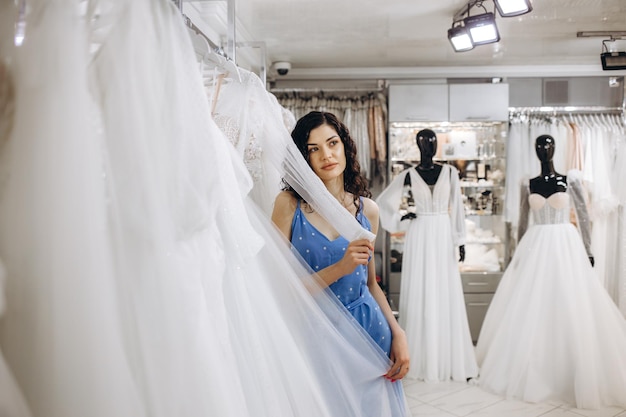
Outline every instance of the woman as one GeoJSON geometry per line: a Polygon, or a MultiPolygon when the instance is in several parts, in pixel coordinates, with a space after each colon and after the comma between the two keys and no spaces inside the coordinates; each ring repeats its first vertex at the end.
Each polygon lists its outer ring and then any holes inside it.
{"type": "MultiPolygon", "coordinates": [[[[338,234],[336,230],[290,187],[286,187],[276,198],[272,219],[277,226],[320,279],[323,286],[327,285],[393,363],[385,377],[393,381],[402,379],[409,370],[409,357],[405,333],[395,319],[384,294],[375,278],[375,261],[371,255],[374,249],[373,242],[366,239],[359,239],[349,242],[338,234]]],[[[365,180],[360,174],[360,167],[356,157],[356,147],[345,125],[330,113],[313,111],[301,118],[297,123],[292,133],[292,138],[313,170],[334,197],[365,227],[375,234],[378,229],[378,208],[366,186],[365,180]]]]}

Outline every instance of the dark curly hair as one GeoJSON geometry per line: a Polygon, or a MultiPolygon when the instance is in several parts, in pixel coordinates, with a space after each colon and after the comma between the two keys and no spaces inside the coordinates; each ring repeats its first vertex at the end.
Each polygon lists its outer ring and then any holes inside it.
{"type": "MultiPolygon", "coordinates": [[[[338,134],[344,146],[346,161],[346,168],[344,172],[344,190],[354,195],[354,203],[358,208],[358,200],[360,196],[371,198],[371,193],[368,188],[367,181],[361,174],[360,164],[357,159],[357,150],[355,142],[351,137],[348,128],[333,114],[328,112],[312,111],[307,114],[298,120],[291,134],[293,140],[303,156],[310,163],[310,159],[307,144],[311,130],[326,124],[333,128],[338,134]]],[[[283,190],[288,191],[295,195],[298,199],[303,200],[301,196],[288,184],[284,182],[283,190]]]]}

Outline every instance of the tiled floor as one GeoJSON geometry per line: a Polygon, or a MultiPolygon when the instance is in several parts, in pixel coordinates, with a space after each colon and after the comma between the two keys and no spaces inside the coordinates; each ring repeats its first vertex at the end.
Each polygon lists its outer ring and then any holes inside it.
{"type": "Polygon", "coordinates": [[[411,380],[404,380],[405,391],[413,417],[459,417],[463,416],[476,417],[613,417],[626,417],[626,409],[612,407],[595,410],[576,409],[571,406],[555,402],[535,404],[509,400],[492,394],[471,383],[444,382],[440,383],[427,383],[411,380]]]}

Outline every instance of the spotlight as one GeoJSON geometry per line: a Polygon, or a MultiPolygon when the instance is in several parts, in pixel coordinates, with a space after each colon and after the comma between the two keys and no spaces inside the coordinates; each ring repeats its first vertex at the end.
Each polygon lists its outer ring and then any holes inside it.
{"type": "Polygon", "coordinates": [[[462,26],[456,26],[458,27],[453,27],[448,30],[448,38],[454,48],[455,52],[461,52],[470,50],[474,48],[474,46],[472,42],[469,34],[466,28],[462,26]]]}
{"type": "Polygon", "coordinates": [[[498,42],[501,39],[495,22],[495,14],[488,12],[480,15],[469,16],[464,19],[464,26],[469,32],[473,45],[480,45],[498,42]]]}
{"type": "Polygon", "coordinates": [[[495,5],[499,13],[503,17],[512,17],[522,15],[528,13],[532,10],[532,6],[529,0],[494,0],[495,5]]]}
{"type": "Polygon", "coordinates": [[[604,52],[601,54],[601,58],[602,66],[603,70],[621,70],[626,69],[626,52],[604,52]]]}
{"type": "Polygon", "coordinates": [[[626,52],[622,51],[617,51],[616,39],[612,38],[612,39],[603,41],[603,51],[601,54],[601,58],[602,66],[603,70],[619,70],[626,69],[626,52]]]}

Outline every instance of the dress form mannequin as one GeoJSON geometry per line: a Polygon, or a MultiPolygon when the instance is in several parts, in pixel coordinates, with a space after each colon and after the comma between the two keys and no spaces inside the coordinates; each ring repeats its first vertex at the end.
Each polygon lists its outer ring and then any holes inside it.
{"type": "Polygon", "coordinates": [[[442,165],[437,163],[433,162],[433,158],[437,150],[437,138],[435,132],[429,129],[423,129],[416,134],[416,142],[421,154],[420,162],[416,168],[417,172],[429,186],[433,186],[436,182],[442,169],[442,165]]]}
{"type": "Polygon", "coordinates": [[[458,170],[454,165],[434,162],[437,146],[437,138],[433,130],[421,130],[416,136],[416,143],[421,153],[420,162],[404,170],[394,177],[376,200],[380,209],[381,226],[390,233],[404,232],[403,256],[400,271],[399,324],[406,330],[412,363],[406,377],[430,382],[449,381],[464,382],[479,375],[471,336],[458,263],[457,247],[459,248],[460,260],[464,261],[465,229],[465,213],[458,170]],[[412,203],[412,210],[407,214],[399,208],[412,203]]]}
{"type": "MultiPolygon", "coordinates": [[[[442,165],[433,161],[433,158],[437,150],[437,138],[435,132],[429,129],[421,129],[416,135],[416,143],[420,151],[421,156],[420,161],[416,168],[417,173],[420,175],[426,184],[432,187],[437,181],[442,170],[442,165]]],[[[463,262],[465,258],[465,250],[464,245],[459,245],[459,261],[463,262]]],[[[413,219],[417,216],[413,213],[408,213],[402,217],[402,220],[409,219],[413,219]]],[[[406,180],[410,182],[408,175],[406,180]]]]}
{"type": "Polygon", "coordinates": [[[553,159],[555,144],[554,138],[549,135],[541,135],[536,138],[535,147],[537,156],[541,163],[541,175],[530,180],[530,192],[539,194],[546,198],[557,192],[565,192],[567,188],[567,179],[565,175],[560,174],[555,171],[553,163],[553,159]]]}
{"type": "MultiPolygon", "coordinates": [[[[553,158],[555,146],[555,141],[553,137],[549,135],[541,135],[536,138],[535,147],[536,153],[541,163],[541,175],[531,179],[529,183],[529,187],[530,193],[541,194],[544,198],[548,198],[552,195],[559,192],[566,192],[567,188],[567,177],[555,171],[553,163],[553,158]]],[[[588,256],[593,267],[595,258],[588,256]]]]}
{"type": "Polygon", "coordinates": [[[583,173],[575,169],[567,171],[567,179],[555,171],[552,165],[554,138],[543,135],[536,138],[535,147],[541,166],[541,176],[520,183],[520,216],[517,247],[501,278],[483,321],[475,351],[480,369],[479,385],[484,389],[507,398],[531,402],[557,401],[584,409],[596,409],[608,405],[626,406],[626,356],[626,321],[594,271],[590,235],[591,221],[586,208],[583,173]],[[576,215],[576,226],[571,223],[572,208],[576,215]]]}

